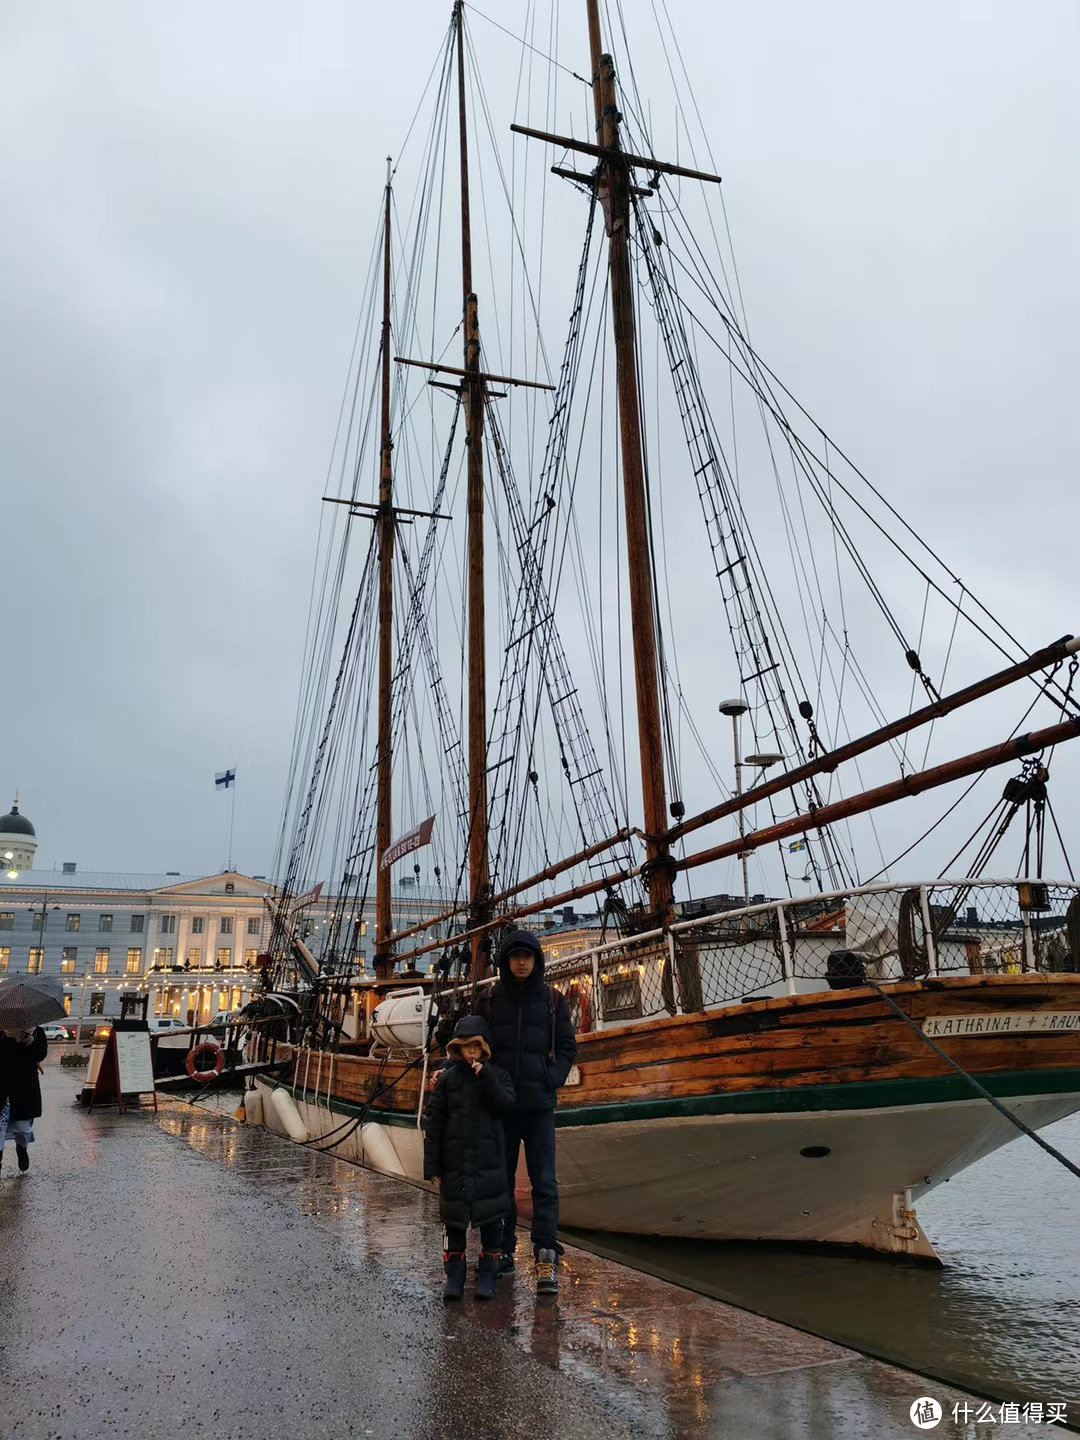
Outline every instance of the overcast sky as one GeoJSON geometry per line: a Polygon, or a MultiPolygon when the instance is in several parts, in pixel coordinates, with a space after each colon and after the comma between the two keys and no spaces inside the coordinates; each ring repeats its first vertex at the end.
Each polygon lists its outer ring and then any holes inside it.
{"type": "MultiPolygon", "coordinates": [[[[112,1],[56,4],[0,6],[0,365],[5,667],[0,802],[18,790],[40,837],[39,866],[75,859],[83,869],[209,872],[225,863],[226,800],[212,788],[215,770],[238,768],[235,865],[252,873],[269,869],[277,831],[298,679],[319,509],[387,153],[397,151],[449,18],[447,0],[399,5],[112,1]]],[[[686,0],[671,5],[725,190],[750,322],[760,352],[884,489],[904,500],[966,577],[1032,647],[1080,625],[1076,572],[1080,279],[1078,13],[1072,1],[869,4],[856,0],[740,5],[686,0]]],[[[517,66],[514,44],[476,16],[473,39],[496,63],[517,66]]],[[[584,71],[584,32],[563,4],[559,59],[584,71]]],[[[490,0],[482,7],[512,31],[524,26],[527,0],[490,0]]],[[[647,30],[648,0],[621,0],[628,26],[647,30]]]]}

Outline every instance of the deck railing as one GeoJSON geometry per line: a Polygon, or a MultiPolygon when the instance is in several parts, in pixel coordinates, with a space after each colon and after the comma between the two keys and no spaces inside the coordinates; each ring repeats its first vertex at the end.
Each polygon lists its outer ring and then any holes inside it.
{"type": "Polygon", "coordinates": [[[567,995],[579,1030],[599,1029],[665,1014],[691,1013],[765,997],[847,987],[872,979],[891,981],[938,975],[1077,971],[1080,967],[1080,886],[1070,882],[978,880],[939,880],[920,886],[873,886],[751,906],[677,922],[665,936],[661,930],[617,939],[546,966],[547,977],[567,995]]]}

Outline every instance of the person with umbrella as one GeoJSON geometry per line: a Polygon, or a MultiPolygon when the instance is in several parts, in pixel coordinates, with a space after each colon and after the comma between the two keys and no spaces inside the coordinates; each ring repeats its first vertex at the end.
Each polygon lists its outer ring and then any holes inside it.
{"type": "Polygon", "coordinates": [[[64,1014],[63,1007],[55,996],[43,989],[16,983],[0,987],[0,1167],[7,1139],[14,1140],[19,1171],[27,1171],[30,1163],[28,1146],[34,1141],[33,1121],[42,1115],[42,1104],[38,1065],[47,1055],[48,1043],[41,1027],[43,1022],[64,1014]]]}

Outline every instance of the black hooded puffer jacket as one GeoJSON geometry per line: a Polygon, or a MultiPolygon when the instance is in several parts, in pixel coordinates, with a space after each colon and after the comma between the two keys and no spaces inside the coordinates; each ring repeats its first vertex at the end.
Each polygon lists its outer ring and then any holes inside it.
{"type": "Polygon", "coordinates": [[[531,1112],[555,1109],[557,1089],[563,1085],[576,1058],[577,1047],[566,998],[549,987],[544,978],[544,954],[537,937],[525,929],[508,932],[498,951],[499,982],[477,1003],[477,1012],[485,1018],[490,1029],[493,1061],[509,1073],[517,1095],[516,1111],[531,1112]],[[529,948],[537,961],[529,978],[517,982],[510,970],[507,956],[515,948],[529,948]]]}
{"type": "MultiPolygon", "coordinates": [[[[510,1207],[502,1116],[514,1107],[514,1091],[506,1072],[487,1060],[478,1076],[464,1060],[454,1056],[441,1074],[425,1110],[424,1178],[440,1178],[440,1216],[445,1224],[457,1227],[479,1226],[508,1214],[510,1207]]],[[[454,1033],[454,1041],[477,1037],[491,1044],[487,1026],[481,1017],[471,1016],[460,1021],[454,1033]]]]}

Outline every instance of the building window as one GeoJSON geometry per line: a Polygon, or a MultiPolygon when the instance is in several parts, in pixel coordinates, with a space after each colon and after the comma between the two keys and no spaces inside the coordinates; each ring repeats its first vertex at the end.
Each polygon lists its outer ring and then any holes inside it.
{"type": "Polygon", "coordinates": [[[224,947],[217,950],[217,967],[223,969],[231,968],[232,960],[232,950],[224,947]]]}
{"type": "Polygon", "coordinates": [[[77,948],[73,946],[65,946],[62,951],[61,968],[61,974],[72,974],[76,972],[77,948]]]}
{"type": "Polygon", "coordinates": [[[176,925],[176,914],[161,914],[159,921],[159,933],[164,934],[171,934],[175,933],[176,925]]]}
{"type": "Polygon", "coordinates": [[[77,913],[68,913],[66,919],[65,929],[70,932],[78,931],[80,928],[81,915],[77,913]]]}
{"type": "Polygon", "coordinates": [[[109,967],[109,959],[110,953],[108,947],[102,947],[95,950],[94,969],[94,974],[104,974],[108,973],[109,967]]]}
{"type": "Polygon", "coordinates": [[[92,1015],[104,1015],[105,996],[104,992],[92,992],[90,999],[89,1013],[92,1015]]]}
{"type": "Polygon", "coordinates": [[[12,930],[14,927],[14,912],[0,912],[0,930],[12,930]]]}
{"type": "Polygon", "coordinates": [[[44,952],[42,948],[38,947],[29,949],[27,972],[29,974],[36,974],[41,972],[44,952]]]}
{"type": "Polygon", "coordinates": [[[220,922],[220,934],[225,935],[231,935],[233,932],[233,921],[231,916],[222,916],[220,922]]]}
{"type": "Polygon", "coordinates": [[[72,1003],[72,994],[66,991],[63,996],[63,1002],[65,1014],[69,1016],[71,1015],[72,1003]]]}
{"type": "Polygon", "coordinates": [[[189,948],[187,952],[187,963],[189,968],[196,969],[200,967],[202,960],[202,952],[201,948],[189,948]]]}
{"type": "Polygon", "coordinates": [[[247,921],[247,934],[250,936],[261,936],[261,926],[262,922],[260,917],[250,917],[247,921]]]}
{"type": "Polygon", "coordinates": [[[4,973],[8,972],[10,961],[10,947],[0,947],[0,973],[4,973]]]}
{"type": "Polygon", "coordinates": [[[360,921],[359,933],[361,937],[366,936],[368,931],[368,921],[360,921]]]}
{"type": "Polygon", "coordinates": [[[43,930],[44,915],[44,911],[34,911],[32,914],[32,929],[39,931],[43,930]]]}
{"type": "Polygon", "coordinates": [[[133,914],[130,918],[130,933],[143,933],[145,918],[143,914],[133,914]]]}
{"type": "Polygon", "coordinates": [[[255,967],[257,956],[257,949],[244,949],[244,961],[245,967],[250,969],[255,967]]]}
{"type": "Polygon", "coordinates": [[[112,914],[103,913],[99,915],[99,924],[98,926],[99,932],[111,932],[113,927],[113,918],[112,914]]]}
{"type": "Polygon", "coordinates": [[[142,969],[142,961],[143,953],[141,948],[129,948],[127,952],[126,973],[137,975],[141,973],[142,969]]]}
{"type": "Polygon", "coordinates": [[[202,934],[204,930],[204,918],[200,916],[192,917],[191,926],[191,934],[202,934]]]}
{"type": "Polygon", "coordinates": [[[159,969],[172,966],[174,952],[172,947],[156,947],[153,952],[153,965],[155,969],[159,969]]]}

